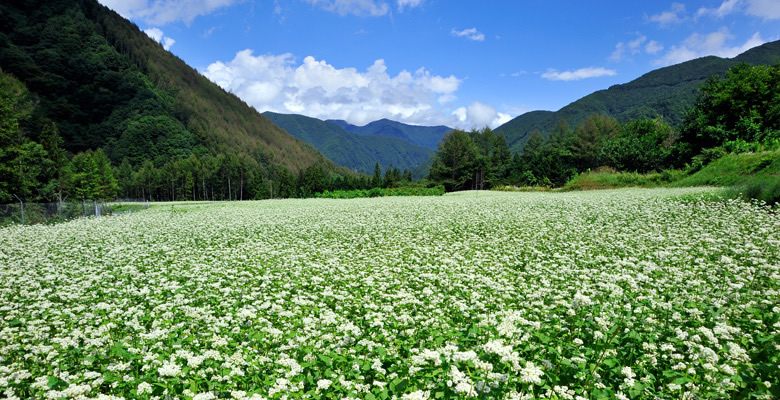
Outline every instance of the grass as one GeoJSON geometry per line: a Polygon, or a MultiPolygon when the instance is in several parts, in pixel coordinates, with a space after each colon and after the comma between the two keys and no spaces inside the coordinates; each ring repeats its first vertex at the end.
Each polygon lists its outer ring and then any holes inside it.
{"type": "Polygon", "coordinates": [[[780,176],[780,150],[766,152],[733,154],[728,154],[710,163],[700,170],[679,180],[670,183],[669,186],[676,187],[707,186],[730,186],[742,184],[747,179],[757,179],[761,180],[776,179],[780,176]]]}
{"type": "Polygon", "coordinates": [[[579,174],[567,183],[561,190],[565,191],[611,189],[629,187],[651,188],[662,187],[684,187],[711,186],[729,188],[722,193],[725,197],[764,201],[769,204],[780,203],[780,150],[763,152],[728,154],[708,164],[699,170],[691,173],[681,170],[668,170],[657,173],[644,174],[628,172],[618,172],[612,169],[603,167],[591,172],[579,174]]]}
{"type": "Polygon", "coordinates": [[[666,186],[670,183],[680,179],[685,173],[679,170],[669,170],[658,173],[643,174],[632,172],[618,172],[610,168],[603,167],[594,171],[578,175],[567,183],[563,188],[564,191],[579,190],[587,190],[610,189],[628,187],[637,187],[650,188],[666,186]]]}

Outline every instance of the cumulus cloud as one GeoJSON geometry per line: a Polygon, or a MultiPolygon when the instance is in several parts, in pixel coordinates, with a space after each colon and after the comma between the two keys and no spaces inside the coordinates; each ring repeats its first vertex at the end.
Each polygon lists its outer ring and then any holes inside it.
{"type": "Polygon", "coordinates": [[[662,27],[668,27],[668,26],[681,23],[685,18],[685,5],[681,3],[673,3],[670,10],[663,12],[659,14],[651,15],[649,18],[649,20],[656,23],[662,27]]]}
{"type": "Polygon", "coordinates": [[[115,11],[124,17],[130,19],[139,19],[151,25],[156,25],[161,26],[173,22],[181,21],[190,24],[196,17],[209,14],[219,9],[231,6],[244,0],[99,0],[99,2],[115,11]]]}
{"type": "Polygon", "coordinates": [[[348,15],[365,16],[381,16],[387,14],[389,11],[389,6],[386,2],[370,0],[305,0],[311,4],[320,7],[328,11],[335,12],[342,16],[348,15]]]}
{"type": "Polygon", "coordinates": [[[679,63],[693,59],[711,55],[727,58],[731,58],[749,49],[760,45],[766,42],[758,32],[748,39],[741,45],[731,46],[728,43],[733,37],[727,28],[721,28],[720,30],[709,34],[704,34],[694,33],[683,41],[680,45],[672,46],[667,53],[653,62],[657,66],[665,66],[679,63]]]}
{"type": "Polygon", "coordinates": [[[742,12],[748,15],[762,18],[768,20],[780,19],[780,3],[776,0],[725,0],[718,8],[711,8],[703,7],[699,8],[696,14],[697,17],[706,16],[712,16],[718,18],[722,18],[735,12],[742,12]]]}
{"type": "Polygon", "coordinates": [[[459,107],[451,113],[460,122],[458,125],[467,129],[476,128],[480,128],[486,126],[493,128],[497,127],[511,120],[513,118],[508,114],[498,112],[493,106],[476,101],[465,107],[459,107]]]}
{"type": "Polygon", "coordinates": [[[616,75],[616,70],[606,69],[602,67],[588,67],[572,71],[564,71],[560,72],[554,69],[549,69],[541,75],[542,78],[555,81],[572,81],[605,76],[612,76],[616,75]]]}
{"type": "Polygon", "coordinates": [[[485,35],[477,30],[476,28],[465,29],[459,31],[453,28],[451,32],[452,35],[458,37],[464,37],[470,40],[477,41],[484,41],[485,35]]]}
{"type": "Polygon", "coordinates": [[[342,119],[354,124],[361,125],[383,118],[419,125],[444,125],[466,128],[496,124],[512,118],[508,114],[500,113],[491,106],[476,102],[456,113],[452,113],[452,105],[462,80],[452,75],[446,76],[435,75],[424,68],[411,72],[404,70],[393,76],[389,74],[384,60],[377,60],[363,72],[353,68],[337,68],[322,60],[307,56],[299,63],[291,53],[276,55],[255,55],[248,49],[237,53],[233,60],[225,62],[215,62],[202,71],[205,76],[223,88],[233,93],[260,111],[301,114],[322,119],[342,119]]]}
{"type": "Polygon", "coordinates": [[[148,36],[162,45],[165,50],[169,50],[171,46],[175,43],[175,40],[169,37],[165,36],[163,31],[158,28],[154,27],[144,30],[144,31],[148,36]]]}

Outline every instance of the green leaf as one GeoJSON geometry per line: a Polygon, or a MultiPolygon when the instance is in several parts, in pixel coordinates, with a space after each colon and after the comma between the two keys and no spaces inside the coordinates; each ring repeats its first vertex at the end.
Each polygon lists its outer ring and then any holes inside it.
{"type": "Polygon", "coordinates": [[[111,347],[111,354],[117,357],[125,359],[132,359],[134,358],[132,354],[127,351],[124,347],[118,344],[111,347]]]}

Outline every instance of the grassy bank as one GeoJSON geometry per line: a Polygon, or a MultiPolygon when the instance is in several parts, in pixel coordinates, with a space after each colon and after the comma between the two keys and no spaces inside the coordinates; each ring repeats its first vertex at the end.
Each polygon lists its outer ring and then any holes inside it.
{"type": "Polygon", "coordinates": [[[641,187],[645,188],[662,187],[678,187],[713,186],[729,188],[725,193],[730,198],[756,199],[771,203],[780,202],[780,150],[764,152],[733,154],[728,154],[708,164],[697,171],[669,170],[657,173],[642,174],[627,172],[619,172],[604,168],[577,175],[564,186],[563,191],[609,189],[627,187],[641,187]]]}

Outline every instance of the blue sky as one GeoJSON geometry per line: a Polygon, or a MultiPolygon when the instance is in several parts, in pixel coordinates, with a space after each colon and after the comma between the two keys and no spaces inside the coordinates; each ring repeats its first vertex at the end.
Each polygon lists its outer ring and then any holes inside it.
{"type": "Polygon", "coordinates": [[[763,43],[780,39],[780,0],[708,0],[693,2],[643,1],[586,1],[324,0],[99,0],[132,21],[177,56],[215,82],[261,111],[302,114],[323,119],[344,119],[359,126],[383,117],[416,125],[445,125],[467,129],[489,125],[495,127],[527,111],[558,109],[594,91],[634,79],[654,69],[708,55],[731,57],[763,43]]]}

